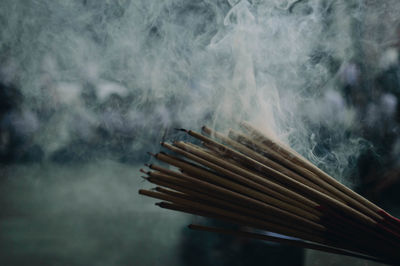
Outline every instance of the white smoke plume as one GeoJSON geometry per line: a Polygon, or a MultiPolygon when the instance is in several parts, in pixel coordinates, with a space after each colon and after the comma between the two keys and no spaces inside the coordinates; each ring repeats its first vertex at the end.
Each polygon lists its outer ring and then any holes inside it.
{"type": "MultiPolygon", "coordinates": [[[[353,35],[367,28],[379,15],[369,1],[357,1],[295,0],[291,1],[255,0],[142,1],[138,0],[99,1],[95,0],[48,0],[26,1],[3,0],[0,4],[0,39],[1,79],[20,88],[25,99],[24,103],[27,107],[49,115],[43,120],[35,138],[48,154],[69,143],[74,138],[93,139],[93,128],[101,125],[111,134],[116,133],[134,138],[129,148],[140,153],[152,148],[169,129],[178,126],[197,129],[206,122],[220,129],[235,127],[238,120],[249,120],[264,130],[273,132],[301,153],[337,177],[341,176],[351,160],[355,159],[362,146],[360,140],[347,134],[355,122],[354,110],[347,107],[338,90],[339,71],[358,54],[353,35]],[[116,103],[122,111],[116,112],[111,100],[111,107],[100,105],[115,95],[126,100],[121,107],[121,99],[116,103]],[[320,147],[321,138],[327,145],[326,149],[320,147]],[[375,15],[364,19],[367,14],[375,15]]],[[[383,41],[373,36],[360,44],[374,46],[378,50],[383,41]]],[[[380,12],[400,5],[390,2],[380,12]]]]}

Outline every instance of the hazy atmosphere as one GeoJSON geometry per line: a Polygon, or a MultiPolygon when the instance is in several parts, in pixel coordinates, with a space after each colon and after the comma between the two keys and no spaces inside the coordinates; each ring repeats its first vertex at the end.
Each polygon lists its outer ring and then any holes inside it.
{"type": "Polygon", "coordinates": [[[160,142],[188,138],[175,128],[200,129],[204,124],[222,131],[237,127],[238,122],[244,120],[276,136],[331,175],[396,215],[400,215],[400,179],[399,172],[400,136],[400,71],[398,54],[400,45],[400,5],[399,1],[339,0],[217,0],[180,1],[104,0],[1,0],[0,6],[0,200],[3,210],[0,216],[0,265],[346,265],[376,265],[362,260],[352,260],[259,241],[241,240],[191,231],[185,227],[194,220],[200,223],[213,223],[203,218],[162,210],[153,205],[157,201],[137,195],[138,188],[152,188],[142,180],[139,169],[154,160],[146,153],[160,151],[160,142]]]}

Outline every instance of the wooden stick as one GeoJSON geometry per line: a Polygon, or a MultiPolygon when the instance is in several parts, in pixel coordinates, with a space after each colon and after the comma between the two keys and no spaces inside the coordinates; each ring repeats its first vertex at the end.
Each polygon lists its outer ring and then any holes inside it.
{"type": "MultiPolygon", "coordinates": [[[[266,157],[259,154],[247,147],[209,128],[204,126],[201,130],[206,134],[212,136],[221,141],[231,146],[243,154],[240,158],[246,162],[254,165],[254,161],[258,163],[258,167],[254,168],[260,172],[264,172],[264,175],[275,179],[279,182],[282,182],[286,185],[288,185],[295,189],[299,188],[291,180],[299,181],[296,183],[301,183],[318,191],[325,195],[327,195],[334,198],[334,195],[324,188],[321,187],[300,175],[272,160],[266,157]],[[253,162],[247,159],[244,155],[253,160],[253,162]]],[[[231,149],[230,153],[233,153],[231,149]]]]}
{"type": "Polygon", "coordinates": [[[308,178],[309,175],[314,175],[313,173],[304,168],[300,167],[288,160],[286,160],[277,152],[262,144],[258,143],[244,135],[230,130],[227,137],[206,127],[203,129],[205,132],[209,132],[225,142],[229,142],[231,145],[235,145],[237,149],[253,158],[257,161],[263,162],[263,163],[272,167],[280,172],[283,172],[283,169],[295,177],[299,180],[301,177],[301,181],[309,186],[314,188],[325,194],[327,194],[334,198],[335,194],[329,191],[325,186],[321,186],[321,184],[314,182],[313,179],[308,178]]]}
{"type": "MultiPolygon", "coordinates": [[[[207,182],[207,180],[201,179],[196,178],[187,174],[177,173],[173,174],[178,177],[182,182],[187,182],[192,184],[194,188],[200,189],[203,191],[207,191],[214,194],[219,198],[231,200],[237,204],[242,204],[250,208],[254,208],[267,214],[281,219],[290,220],[289,218],[276,211],[275,207],[263,202],[247,196],[247,195],[236,192],[228,188],[222,187],[215,184],[207,182]]],[[[181,166],[186,169],[185,162],[169,157],[163,154],[156,156],[161,160],[174,165],[181,166]]],[[[153,168],[163,172],[168,170],[158,166],[152,165],[153,168]]],[[[156,177],[160,177],[160,175],[156,173],[151,173],[151,175],[156,175],[156,177]]],[[[183,184],[179,182],[178,184],[183,184]]]]}
{"type": "Polygon", "coordinates": [[[229,186],[228,185],[228,187],[229,187],[229,186]]]}
{"type": "MultiPolygon", "coordinates": [[[[148,165],[153,171],[140,170],[146,175],[145,179],[159,186],[154,191],[140,190],[138,193],[167,201],[156,204],[160,207],[233,222],[241,225],[253,227],[303,239],[314,243],[297,240],[301,244],[306,243],[327,248],[328,252],[342,251],[363,256],[368,259],[385,258],[385,261],[399,261],[400,235],[398,231],[400,222],[380,209],[375,209],[344,189],[332,184],[320,170],[298,154],[283,144],[248,127],[242,126],[248,134],[231,131],[227,137],[204,126],[203,131],[213,138],[191,131],[185,131],[190,135],[202,141],[203,147],[189,143],[177,142],[173,145],[162,143],[164,147],[184,157],[184,159],[162,153],[155,154],[154,157],[179,169],[172,170],[155,165],[148,165]]],[[[229,233],[246,234],[250,232],[237,231],[229,233]]]]}
{"type": "Polygon", "coordinates": [[[193,178],[183,175],[179,178],[159,172],[148,172],[149,177],[148,181],[152,183],[170,188],[188,195],[195,196],[196,198],[206,202],[211,202],[220,206],[227,207],[231,209],[239,208],[242,213],[248,213],[255,217],[261,218],[271,222],[284,224],[289,227],[310,231],[312,227],[312,230],[324,231],[323,226],[315,227],[304,226],[300,223],[293,223],[288,220],[277,217],[269,212],[259,210],[251,207],[247,201],[243,201],[243,197],[232,197],[232,194],[228,196],[217,192],[211,185],[204,182],[194,182],[193,178]]]}
{"type": "Polygon", "coordinates": [[[319,215],[320,213],[314,209],[320,205],[278,184],[266,179],[243,168],[239,166],[221,159],[214,155],[205,153],[197,148],[197,146],[192,145],[188,145],[183,142],[176,142],[176,146],[202,158],[210,162],[212,162],[226,169],[231,171],[236,174],[249,179],[257,183],[257,185],[251,182],[249,182],[253,187],[287,203],[292,204],[301,208],[305,209],[310,212],[314,214],[319,215]]]}
{"type": "MultiPolygon", "coordinates": [[[[191,190],[195,190],[205,194],[208,196],[206,200],[207,201],[211,200],[210,197],[214,197],[220,202],[232,202],[232,204],[226,205],[222,203],[218,204],[227,207],[235,208],[231,206],[237,206],[239,205],[245,207],[241,209],[241,213],[245,213],[249,208],[253,210],[250,204],[240,202],[240,199],[232,200],[228,197],[224,195],[220,199],[218,194],[209,193],[213,190],[199,188],[199,186],[190,182],[183,184],[183,186],[188,186],[186,185],[191,183],[192,187],[189,186],[189,190],[179,188],[170,183],[177,183],[180,185],[176,178],[167,176],[165,178],[163,175],[156,172],[149,172],[150,177],[148,179],[149,181],[158,185],[169,187],[187,194],[193,195],[193,192],[188,191],[191,190]],[[152,177],[156,177],[155,179],[152,177]]],[[[254,217],[258,217],[265,220],[286,225],[288,227],[296,228],[301,231],[305,232],[309,232],[315,229],[309,229],[303,225],[293,223],[286,220],[264,212],[260,212],[259,209],[251,212],[254,217]]],[[[337,235],[341,230],[339,225],[338,231],[336,228],[334,234],[337,235]]],[[[219,202],[213,202],[218,203],[219,202]]]]}
{"type": "Polygon", "coordinates": [[[256,211],[250,208],[242,207],[239,205],[233,204],[228,201],[224,200],[218,199],[207,194],[202,193],[194,191],[183,187],[171,185],[167,183],[153,179],[154,183],[158,183],[159,185],[171,188],[172,190],[167,189],[160,187],[156,187],[156,191],[174,196],[179,197],[212,206],[232,211],[236,213],[245,214],[246,216],[258,219],[272,223],[279,224],[291,229],[301,232],[305,234],[316,235],[321,235],[320,231],[312,229],[296,224],[286,222],[279,219],[274,219],[274,217],[270,215],[265,215],[264,213],[256,211]]]}
{"type": "MultiPolygon", "coordinates": [[[[263,186],[257,183],[252,180],[249,180],[239,174],[234,170],[241,171],[237,168],[231,169],[232,165],[224,161],[222,167],[214,163],[213,159],[219,159],[217,158],[211,158],[211,160],[206,160],[202,158],[197,156],[197,154],[190,153],[182,149],[178,149],[174,147],[167,144],[166,147],[206,166],[211,168],[219,173],[234,179],[239,182],[250,187],[248,188],[242,186],[242,189],[249,191],[252,187],[257,190],[253,190],[253,194],[257,195],[257,198],[264,201],[272,204],[282,209],[286,209],[292,211],[292,212],[302,216],[305,216],[309,219],[318,220],[317,216],[308,213],[297,207],[294,207],[299,204],[297,202],[294,206],[288,203],[287,202],[288,201],[294,205],[293,201],[282,195],[273,190],[263,186]],[[285,203],[275,198],[286,200],[285,203]],[[266,195],[257,191],[261,191],[267,193],[266,195]],[[273,197],[267,196],[272,195],[273,197]]],[[[234,187],[240,185],[233,182],[225,181],[230,183],[234,187]]],[[[278,188],[277,191],[282,192],[278,188]]],[[[182,142],[181,145],[185,145],[182,142]]],[[[319,205],[315,205],[315,207],[319,205]]],[[[188,148],[187,146],[184,147],[188,148]]]]}
{"type": "MultiPolygon", "coordinates": [[[[369,215],[374,216],[375,219],[377,215],[373,212],[363,206],[353,199],[348,197],[349,196],[345,195],[340,191],[335,188],[331,187],[332,189],[336,190],[337,193],[344,195],[344,199],[349,202],[352,202],[353,207],[359,207],[357,208],[351,208],[352,210],[360,215],[365,215],[359,211],[360,208],[364,210],[364,214],[366,212],[368,212],[369,215]]],[[[205,128],[206,131],[208,131],[208,133],[218,137],[219,138],[224,138],[226,137],[222,137],[218,132],[213,131],[210,129],[205,128]]],[[[380,235],[384,235],[386,233],[385,230],[380,230],[380,235]]],[[[370,228],[370,231],[372,232],[371,230],[376,230],[372,228],[370,228]]],[[[371,224],[370,225],[376,226],[376,222],[375,221],[375,225],[371,224]]],[[[343,206],[340,207],[343,209],[343,206]]],[[[349,210],[348,208],[347,206],[347,210],[349,210]]],[[[381,227],[380,225],[378,228],[381,227]]],[[[372,217],[371,220],[373,220],[372,217]]]]}
{"type": "MultiPolygon", "coordinates": [[[[186,171],[194,173],[196,175],[209,178],[211,180],[231,189],[250,196],[266,203],[270,204],[274,206],[278,209],[284,211],[288,215],[299,221],[310,223],[309,218],[313,221],[318,221],[319,217],[309,213],[293,206],[250,188],[221,177],[193,166],[188,168],[186,165],[186,171]]],[[[173,151],[181,154],[190,159],[202,164],[215,170],[218,172],[240,181],[245,182],[252,184],[249,180],[243,180],[243,177],[203,159],[171,145],[164,143],[163,146],[173,151]]]]}
{"type": "MultiPolygon", "coordinates": [[[[343,200],[351,206],[363,212],[363,213],[376,220],[381,220],[382,218],[376,211],[372,210],[358,201],[354,198],[326,181],[325,179],[321,179],[317,174],[304,167],[304,164],[297,164],[275,151],[270,147],[259,142],[257,142],[242,134],[230,131],[230,138],[240,140],[243,142],[250,144],[248,147],[256,147],[263,152],[267,154],[279,162],[283,165],[295,171],[303,176],[307,178],[314,183],[328,191],[332,194],[339,199],[343,200]]],[[[282,151],[282,149],[279,150],[282,151]]]]}
{"type": "MultiPolygon", "coordinates": [[[[316,201],[321,201],[326,204],[335,208],[339,208],[340,210],[357,219],[361,222],[365,223],[372,226],[376,226],[376,221],[355,209],[344,204],[336,199],[324,194],[319,191],[305,185],[293,179],[281,174],[281,179],[295,187],[316,201]]],[[[216,137],[227,141],[230,145],[234,145],[240,149],[249,149],[243,145],[236,143],[232,140],[228,139],[220,134],[208,128],[204,127],[203,126],[203,130],[207,133],[216,137]]],[[[261,157],[256,159],[262,161],[261,157]]],[[[252,154],[252,151],[248,152],[252,154]]]]}
{"type": "MultiPolygon", "coordinates": [[[[236,224],[240,226],[246,226],[254,228],[258,228],[260,227],[248,224],[246,225],[240,220],[218,214],[213,213],[205,211],[201,211],[196,209],[179,205],[172,203],[165,202],[157,203],[155,204],[163,208],[188,213],[201,216],[210,218],[224,221],[236,224]]],[[[316,235],[312,235],[299,232],[295,230],[288,229],[284,229],[281,234],[302,239],[309,241],[320,243],[325,243],[323,238],[316,235]]],[[[276,232],[276,231],[269,229],[262,229],[267,231],[276,232]]]]}
{"type": "MultiPolygon", "coordinates": [[[[212,173],[199,168],[197,168],[183,161],[172,158],[165,154],[159,153],[156,158],[180,168],[184,169],[186,171],[190,174],[196,177],[200,177],[207,182],[216,183],[223,186],[224,189],[223,192],[232,195],[238,196],[239,193],[241,196],[245,196],[244,199],[249,200],[255,204],[254,206],[260,207],[278,217],[302,224],[320,227],[318,224],[305,218],[292,213],[286,210],[273,205],[268,201],[268,197],[265,195],[249,188],[238,184],[220,177],[212,173]]],[[[280,205],[280,201],[276,204],[280,205]]]]}
{"type": "MultiPolygon", "coordinates": [[[[232,149],[225,145],[217,142],[210,138],[191,130],[188,131],[186,131],[188,134],[211,145],[216,147],[221,152],[225,153],[227,156],[231,156],[251,166],[260,173],[261,173],[275,179],[277,181],[290,186],[292,182],[288,182],[285,177],[289,177],[299,182],[315,189],[325,194],[329,194],[329,192],[321,188],[307,179],[286,168],[281,166],[275,162],[259,155],[258,158],[250,157],[245,154],[232,149]]],[[[207,135],[211,135],[223,141],[229,142],[230,140],[221,135],[219,135],[215,132],[206,127],[201,128],[207,135]]],[[[250,148],[247,150],[251,152],[250,148]]]]}
{"type": "Polygon", "coordinates": [[[315,236],[311,235],[307,235],[303,233],[296,230],[292,229],[276,224],[260,220],[255,218],[249,217],[230,211],[210,206],[196,202],[154,191],[140,189],[139,194],[163,200],[191,209],[196,210],[206,213],[210,213],[220,217],[224,217],[228,220],[239,222],[239,223],[252,226],[256,228],[262,229],[275,232],[286,235],[292,236],[299,237],[303,239],[308,239],[313,238],[314,240],[323,241],[323,240],[315,236]]]}
{"type": "MultiPolygon", "coordinates": [[[[352,190],[348,188],[339,182],[335,179],[324,172],[292,149],[283,144],[276,141],[266,136],[246,122],[242,122],[241,125],[244,128],[254,136],[260,139],[260,143],[261,142],[284,155],[288,159],[292,160],[296,163],[301,165],[310,171],[316,174],[325,181],[363,204],[370,209],[378,213],[378,212],[383,210],[368,200],[352,190]]],[[[383,217],[380,218],[383,219],[383,217]]]]}
{"type": "MultiPolygon", "coordinates": [[[[266,214],[271,219],[276,222],[287,223],[288,225],[293,224],[290,219],[286,219],[278,218],[281,216],[276,216],[276,214],[271,213],[269,209],[262,208],[258,208],[254,209],[254,200],[246,197],[240,194],[232,193],[232,191],[213,185],[204,181],[198,180],[187,175],[178,173],[172,173],[180,178],[175,178],[171,175],[154,172],[149,172],[150,178],[148,178],[149,181],[156,184],[169,187],[175,189],[188,193],[188,191],[183,190],[174,186],[175,185],[182,186],[186,188],[192,189],[208,195],[217,199],[227,201],[233,204],[238,205],[238,204],[248,209],[254,210],[265,218],[267,218],[266,214]],[[159,182],[157,179],[159,179],[165,182],[159,182]],[[156,177],[156,180],[153,180],[152,177],[156,177]]],[[[152,168],[169,173],[168,172],[170,171],[161,167],[152,165],[152,168]]],[[[319,227],[318,230],[323,230],[323,227],[319,227]]]]}
{"type": "MultiPolygon", "coordinates": [[[[248,208],[236,208],[237,205],[224,203],[222,202],[226,202],[226,198],[223,200],[217,200],[219,201],[213,203],[217,203],[217,206],[222,206],[227,207],[233,210],[242,214],[246,214],[246,216],[250,216],[264,220],[270,221],[275,223],[279,223],[279,219],[271,219],[266,216],[260,215],[260,212],[247,212],[248,208]],[[218,204],[218,203],[222,203],[223,204],[218,204]]],[[[294,227],[289,222],[286,226],[286,227],[291,228],[293,228],[302,232],[306,234],[313,234],[318,235],[317,231],[313,233],[306,228],[298,227],[294,227]]],[[[150,176],[149,181],[160,185],[165,185],[165,183],[161,182],[154,182],[152,179],[153,176],[158,176],[158,174],[156,173],[149,172],[150,176]]],[[[363,242],[359,242],[357,241],[352,245],[356,247],[363,246],[363,242]]],[[[193,193],[187,190],[185,191],[181,191],[184,192],[188,195],[192,195],[193,197],[193,193]]],[[[207,196],[205,200],[206,203],[210,204],[210,197],[207,196]]],[[[172,182],[171,180],[167,180],[167,185],[172,182]]],[[[353,242],[351,238],[350,237],[349,242],[349,243],[353,242]]],[[[339,244],[339,248],[341,245],[343,248],[343,244],[339,244]]],[[[342,235],[342,240],[347,238],[344,238],[342,235]]],[[[373,254],[373,250],[369,253],[373,254]]],[[[176,189],[176,186],[171,188],[176,189]]],[[[358,241],[358,238],[354,239],[358,241]]],[[[197,198],[193,199],[191,200],[197,200],[195,199],[197,198]]],[[[360,250],[356,250],[354,251],[358,251],[360,250]]],[[[194,188],[198,186],[193,187],[194,188]]],[[[269,217],[271,217],[270,214],[269,217]]],[[[337,232],[334,233],[337,234],[337,232]]],[[[340,230],[340,225],[339,228],[340,230]]]]}

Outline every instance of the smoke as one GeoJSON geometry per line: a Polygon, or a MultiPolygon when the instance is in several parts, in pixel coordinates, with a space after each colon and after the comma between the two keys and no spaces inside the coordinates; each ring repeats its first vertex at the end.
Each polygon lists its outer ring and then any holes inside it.
{"type": "MultiPolygon", "coordinates": [[[[170,129],[177,125],[196,129],[205,122],[223,130],[233,126],[242,119],[254,122],[260,128],[273,132],[301,153],[337,177],[342,176],[349,162],[359,154],[361,140],[350,134],[356,118],[354,111],[345,104],[338,90],[338,79],[341,69],[358,54],[353,35],[361,33],[355,27],[361,25],[366,29],[369,24],[362,24],[363,14],[375,13],[365,1],[326,1],[322,0],[278,1],[221,1],[132,1],[128,0],[108,1],[81,0],[65,1],[19,1],[5,0],[0,3],[0,18],[3,26],[0,30],[1,79],[22,89],[25,107],[39,112],[41,125],[34,138],[48,156],[77,139],[92,143],[101,141],[114,148],[115,136],[130,140],[123,143],[127,149],[140,153],[153,148],[155,143],[166,134],[172,134],[170,129]],[[98,138],[98,127],[112,137],[106,139],[98,138]]],[[[373,36],[362,42],[377,45],[377,39],[373,36]]]]}

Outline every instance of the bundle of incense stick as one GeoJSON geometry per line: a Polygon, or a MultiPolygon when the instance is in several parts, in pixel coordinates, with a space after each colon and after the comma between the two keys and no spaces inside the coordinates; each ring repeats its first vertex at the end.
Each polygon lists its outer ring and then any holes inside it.
{"type": "Polygon", "coordinates": [[[177,141],[172,144],[162,143],[172,154],[162,152],[152,155],[160,161],[173,167],[151,164],[148,171],[141,169],[148,181],[159,186],[152,190],[139,190],[140,194],[163,200],[155,204],[163,208],[223,220],[237,224],[244,228],[252,228],[263,231],[278,233],[274,236],[243,230],[238,231],[194,225],[188,226],[193,229],[277,242],[295,246],[319,250],[393,264],[400,263],[400,221],[355,192],[343,185],[290,148],[279,141],[262,133],[244,121],[240,126],[240,132],[231,130],[226,136],[207,127],[202,127],[202,133],[181,129],[198,141],[199,145],[181,141],[177,141]]]}

